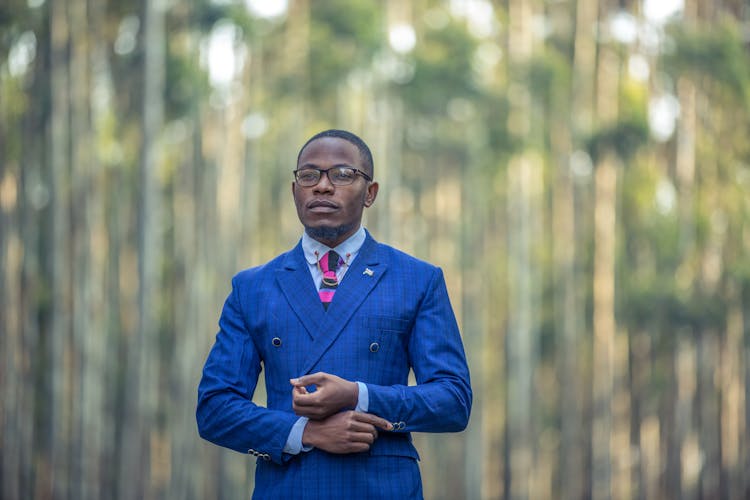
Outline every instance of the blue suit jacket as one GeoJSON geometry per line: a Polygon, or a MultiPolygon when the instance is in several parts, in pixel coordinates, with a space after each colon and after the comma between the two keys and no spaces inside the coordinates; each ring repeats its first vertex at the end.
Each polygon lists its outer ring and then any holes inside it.
{"type": "Polygon", "coordinates": [[[266,264],[237,273],[221,315],[216,340],[206,362],[198,393],[197,421],[200,435],[216,444],[259,457],[256,471],[255,498],[421,498],[421,482],[410,432],[453,432],[463,430],[468,422],[472,400],[468,369],[462,343],[441,270],[373,239],[369,234],[340,284],[327,311],[320,302],[300,244],[266,264]],[[369,411],[396,424],[394,432],[381,432],[368,453],[336,455],[317,450],[291,455],[282,452],[291,428],[298,418],[292,411],[292,388],[288,379],[321,370],[352,381],[366,382],[369,394],[369,411]],[[258,406],[251,401],[261,369],[265,370],[267,407],[258,406]],[[409,369],[413,370],[418,385],[408,386],[409,369]]]}

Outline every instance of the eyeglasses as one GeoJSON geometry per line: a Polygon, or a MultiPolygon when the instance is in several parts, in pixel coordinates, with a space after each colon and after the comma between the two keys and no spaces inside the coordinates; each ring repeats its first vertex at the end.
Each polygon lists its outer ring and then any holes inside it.
{"type": "Polygon", "coordinates": [[[372,181],[371,177],[362,171],[352,167],[338,166],[325,170],[314,168],[306,168],[294,170],[295,181],[302,187],[312,187],[318,184],[323,174],[327,175],[330,182],[336,186],[342,186],[351,185],[356,179],[357,175],[360,175],[368,181],[372,181]]]}

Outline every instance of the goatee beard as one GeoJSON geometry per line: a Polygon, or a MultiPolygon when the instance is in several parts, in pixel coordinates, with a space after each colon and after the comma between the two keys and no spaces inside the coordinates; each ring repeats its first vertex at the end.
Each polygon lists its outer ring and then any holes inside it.
{"type": "Polygon", "coordinates": [[[325,226],[314,227],[306,226],[305,229],[308,235],[314,239],[323,242],[331,242],[336,241],[343,235],[353,228],[352,226],[342,225],[337,227],[325,226]]]}

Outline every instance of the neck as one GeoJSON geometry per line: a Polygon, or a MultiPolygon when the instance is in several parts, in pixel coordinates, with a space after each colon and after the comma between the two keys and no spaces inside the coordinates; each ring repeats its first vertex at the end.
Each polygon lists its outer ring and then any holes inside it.
{"type": "Polygon", "coordinates": [[[309,236],[319,242],[331,248],[334,248],[345,241],[355,233],[359,227],[357,224],[352,226],[324,227],[306,227],[306,231],[309,236]]]}

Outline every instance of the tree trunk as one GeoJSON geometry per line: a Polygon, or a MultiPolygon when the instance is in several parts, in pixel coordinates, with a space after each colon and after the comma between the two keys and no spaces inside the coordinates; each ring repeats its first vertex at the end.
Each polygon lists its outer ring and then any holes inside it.
{"type": "MultiPolygon", "coordinates": [[[[612,465],[613,455],[613,402],[615,389],[615,350],[616,340],[615,303],[615,284],[617,181],[619,159],[610,151],[596,161],[594,176],[595,199],[594,204],[593,309],[593,348],[592,401],[593,409],[592,436],[592,466],[591,470],[592,500],[610,498],[614,494],[612,465]]],[[[599,131],[617,122],[618,113],[619,61],[613,48],[600,43],[598,48],[596,72],[596,121],[599,131]]],[[[609,15],[609,0],[600,0],[599,17],[600,25],[608,21],[604,16],[609,15]]]]}
{"type": "Polygon", "coordinates": [[[123,458],[120,481],[120,495],[124,500],[139,499],[153,499],[163,497],[165,482],[165,464],[160,460],[169,444],[164,442],[156,417],[159,406],[158,395],[160,375],[159,322],[159,297],[157,292],[161,274],[161,215],[159,179],[157,173],[160,163],[160,148],[159,135],[163,121],[163,105],[165,54],[165,5],[163,0],[146,0],[144,4],[143,27],[143,74],[141,155],[139,176],[138,237],[138,325],[136,338],[130,349],[130,357],[127,399],[129,406],[135,407],[135,413],[126,417],[123,458]]]}
{"type": "MultiPolygon", "coordinates": [[[[508,252],[508,281],[510,288],[507,345],[507,418],[506,429],[508,481],[505,485],[505,498],[514,499],[534,498],[534,487],[541,486],[534,481],[536,447],[534,441],[533,395],[538,329],[537,313],[539,288],[533,260],[533,252],[538,221],[537,204],[541,182],[541,165],[538,157],[528,151],[519,153],[508,165],[508,224],[511,229],[508,252]]],[[[533,53],[533,39],[531,24],[533,12],[532,5],[526,0],[511,0],[508,6],[509,25],[508,36],[509,65],[527,64],[533,53]]],[[[512,95],[513,102],[509,115],[509,130],[530,143],[532,138],[532,105],[529,90],[515,79],[510,79],[508,92],[512,95]]]]}
{"type": "MultiPolygon", "coordinates": [[[[585,385],[581,370],[581,331],[585,322],[585,311],[581,304],[582,284],[576,274],[577,261],[581,260],[577,235],[579,230],[575,206],[575,187],[572,168],[573,144],[580,139],[576,135],[581,133],[578,127],[586,127],[586,120],[576,124],[576,118],[591,113],[591,105],[573,84],[573,78],[563,86],[556,86],[553,90],[548,129],[550,150],[552,211],[548,227],[551,234],[553,295],[552,302],[556,335],[558,409],[560,421],[560,443],[554,459],[557,466],[556,497],[562,500],[578,500],[585,492],[583,437],[581,426],[583,416],[581,390],[585,385]],[[574,95],[577,102],[570,102],[574,95]]],[[[582,30],[573,19],[568,20],[569,12],[566,7],[559,5],[547,14],[563,27],[562,34],[573,42],[576,56],[571,63],[581,64],[586,52],[585,46],[591,39],[575,38],[582,30]]],[[[594,19],[596,4],[580,0],[578,4],[578,14],[584,24],[591,13],[586,11],[594,6],[594,19]]],[[[582,78],[580,67],[572,67],[577,80],[582,78]]]]}
{"type": "Polygon", "coordinates": [[[595,171],[595,181],[594,240],[593,327],[594,331],[593,364],[592,485],[592,499],[612,498],[611,486],[612,466],[611,462],[612,404],[612,397],[614,389],[614,352],[615,332],[614,309],[615,231],[616,223],[615,204],[617,177],[616,159],[608,156],[598,164],[595,171]]]}
{"type": "Polygon", "coordinates": [[[50,324],[50,371],[52,400],[50,413],[52,457],[50,487],[49,494],[56,498],[69,498],[71,491],[70,456],[71,416],[70,347],[69,340],[71,321],[69,304],[71,280],[70,273],[70,194],[69,175],[70,155],[68,143],[70,76],[68,2],[61,1],[50,3],[51,69],[51,105],[49,137],[50,143],[50,158],[49,156],[52,230],[46,257],[50,262],[52,295],[51,300],[52,313],[50,324]]]}

